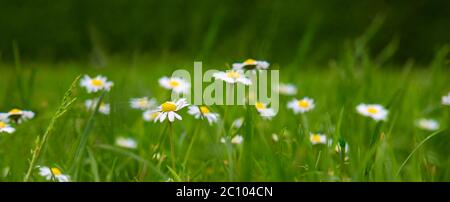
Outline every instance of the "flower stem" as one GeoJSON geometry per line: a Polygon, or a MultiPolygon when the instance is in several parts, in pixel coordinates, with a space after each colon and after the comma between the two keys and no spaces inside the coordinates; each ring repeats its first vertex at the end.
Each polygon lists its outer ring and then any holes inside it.
{"type": "Polygon", "coordinates": [[[176,162],[175,155],[174,141],[173,126],[171,122],[169,124],[169,134],[170,142],[171,154],[172,168],[175,169],[175,160],[176,162]]]}
{"type": "Polygon", "coordinates": [[[190,153],[191,150],[194,142],[195,142],[196,138],[200,132],[199,130],[200,128],[200,124],[201,122],[199,121],[198,120],[195,128],[194,131],[192,138],[188,147],[183,161],[183,165],[185,165],[186,164],[189,157],[190,153]]]}

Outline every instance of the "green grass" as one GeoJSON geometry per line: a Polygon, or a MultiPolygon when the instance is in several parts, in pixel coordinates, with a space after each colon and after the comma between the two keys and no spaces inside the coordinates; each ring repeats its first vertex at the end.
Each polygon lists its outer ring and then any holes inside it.
{"type": "MultiPolygon", "coordinates": [[[[92,68],[89,64],[73,62],[55,64],[45,63],[0,64],[2,75],[0,82],[0,111],[5,112],[14,107],[36,111],[36,118],[16,126],[16,133],[0,135],[0,181],[23,181],[29,167],[33,167],[27,181],[44,181],[33,165],[57,166],[75,181],[166,181],[170,178],[175,181],[450,181],[450,160],[448,156],[450,143],[450,107],[441,106],[440,97],[450,91],[450,73],[445,61],[446,52],[443,48],[429,66],[417,67],[410,63],[400,67],[377,63],[366,56],[348,52],[339,60],[330,62],[328,66],[299,66],[297,62],[289,64],[272,62],[271,68],[280,69],[280,81],[295,83],[299,91],[296,98],[307,96],[315,100],[317,108],[301,116],[286,108],[287,102],[294,97],[280,96],[280,111],[272,121],[262,120],[253,107],[237,106],[215,106],[211,108],[225,118],[210,127],[206,121],[196,120],[183,110],[181,114],[184,120],[175,122],[172,129],[167,123],[148,123],[141,118],[141,112],[130,108],[128,102],[130,98],[147,96],[156,98],[160,103],[168,100],[170,94],[158,85],[158,79],[163,76],[169,76],[173,70],[180,68],[192,70],[193,62],[190,58],[159,59],[147,56],[137,56],[132,59],[112,58],[104,68],[92,68]],[[76,77],[84,74],[94,76],[98,74],[104,75],[114,82],[114,87],[102,97],[111,104],[111,114],[107,116],[86,111],[83,100],[94,97],[78,86],[71,90],[72,95],[63,96],[76,77]],[[324,133],[335,141],[344,139],[350,146],[349,159],[345,161],[345,156],[324,145],[310,145],[308,131],[324,133]],[[389,121],[379,123],[355,113],[356,104],[363,103],[380,103],[389,109],[389,121]],[[439,119],[441,131],[433,133],[415,127],[415,120],[424,117],[439,119]],[[117,147],[114,143],[117,136],[135,137],[139,147],[134,150],[117,147]],[[219,139],[225,135],[232,136],[236,134],[244,135],[243,145],[222,144],[219,139]],[[169,131],[173,129],[174,139],[175,161],[172,165],[169,131]],[[241,117],[246,119],[241,129],[231,128],[232,121],[241,117]],[[36,148],[41,149],[35,162],[30,165],[30,161],[36,148]],[[152,157],[157,153],[163,154],[167,157],[161,161],[152,157]],[[272,140],[272,133],[279,136],[278,142],[272,140]]],[[[225,69],[227,64],[234,61],[217,60],[204,62],[204,68],[225,69]]]]}

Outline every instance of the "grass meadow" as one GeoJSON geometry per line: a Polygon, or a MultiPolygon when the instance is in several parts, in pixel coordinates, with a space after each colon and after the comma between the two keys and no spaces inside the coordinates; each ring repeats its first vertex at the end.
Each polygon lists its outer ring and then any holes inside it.
{"type": "MultiPolygon", "coordinates": [[[[270,120],[263,119],[253,105],[239,106],[208,106],[211,111],[219,114],[218,121],[210,125],[206,120],[196,119],[188,113],[187,107],[177,112],[183,119],[172,123],[147,121],[142,118],[142,111],[130,108],[130,99],[145,96],[156,99],[159,104],[170,100],[170,91],[161,87],[157,81],[162,77],[171,75],[173,70],[180,69],[193,70],[193,59],[185,57],[160,57],[140,55],[131,58],[119,57],[110,57],[107,65],[97,68],[89,62],[74,62],[49,63],[41,62],[21,62],[16,52],[16,63],[1,63],[0,96],[0,112],[7,112],[14,108],[30,110],[35,113],[34,118],[20,124],[10,123],[15,129],[14,133],[0,133],[0,181],[53,181],[61,173],[70,177],[71,181],[300,181],[450,181],[450,130],[450,106],[444,105],[440,99],[450,91],[450,82],[447,56],[449,48],[443,47],[429,64],[419,68],[412,60],[399,65],[391,64],[352,49],[344,50],[341,57],[318,67],[292,62],[270,61],[270,69],[280,69],[280,81],[294,84],[298,89],[296,95],[280,95],[280,107],[278,113],[270,120]],[[84,75],[104,75],[114,84],[110,91],[87,93],[78,80],[70,87],[76,78],[84,75]],[[356,106],[361,103],[371,103],[383,105],[389,112],[387,121],[377,121],[357,113],[356,106]],[[314,98],[315,107],[308,112],[296,114],[286,106],[294,98],[300,99],[304,97],[314,98]],[[84,100],[100,97],[111,106],[109,115],[86,109],[84,100]],[[439,124],[438,129],[426,130],[417,126],[417,120],[422,118],[435,119],[439,124]],[[138,145],[134,148],[125,148],[115,144],[118,137],[132,137],[138,145]],[[50,179],[43,178],[37,165],[59,169],[50,179]],[[326,134],[327,144],[311,144],[310,134],[326,134]],[[239,134],[244,140],[238,144],[229,140],[239,134]],[[236,126],[235,120],[240,118],[244,121],[240,127],[236,126]],[[342,149],[347,142],[348,150],[342,149]]],[[[217,59],[203,62],[204,70],[210,68],[225,70],[234,62],[247,59],[241,58],[233,60],[217,59]]]]}

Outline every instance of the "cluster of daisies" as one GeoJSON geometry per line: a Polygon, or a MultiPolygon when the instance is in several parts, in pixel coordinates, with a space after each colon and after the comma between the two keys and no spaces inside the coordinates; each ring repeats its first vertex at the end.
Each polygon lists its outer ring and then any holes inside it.
{"type": "MultiPolygon", "coordinates": [[[[159,104],[155,98],[143,97],[130,99],[129,103],[131,108],[141,111],[143,120],[150,122],[162,122],[167,121],[172,123],[176,120],[183,120],[179,111],[187,107],[188,109],[187,113],[191,115],[196,119],[206,120],[211,125],[219,121],[220,115],[216,113],[208,106],[203,106],[189,105],[186,99],[171,100],[159,104]]],[[[216,80],[220,80],[229,84],[237,84],[252,85],[252,80],[243,73],[249,71],[255,73],[260,70],[265,70],[269,68],[270,64],[264,61],[248,59],[241,63],[234,63],[231,70],[214,73],[213,76],[216,80]]],[[[343,140],[334,141],[325,134],[310,132],[309,139],[312,145],[325,145],[334,149],[338,153],[343,155],[345,160],[348,160],[349,144],[343,140]]],[[[6,132],[10,133],[14,132],[14,128],[8,123],[20,123],[25,120],[32,118],[34,113],[23,110],[14,109],[7,113],[0,113],[0,133],[6,132]]],[[[383,106],[379,104],[370,104],[362,103],[356,106],[356,112],[375,121],[387,121],[389,111],[383,106]]],[[[100,91],[109,91],[113,85],[113,82],[108,81],[106,77],[99,75],[93,78],[85,75],[79,84],[86,89],[88,93],[96,93],[100,91]]],[[[159,81],[160,86],[175,93],[182,94],[190,93],[190,83],[182,78],[176,77],[161,77],[159,81]]],[[[304,114],[314,109],[316,104],[312,98],[304,97],[300,99],[294,98],[287,103],[287,108],[292,110],[294,114],[304,114]]],[[[70,181],[70,177],[62,173],[60,169],[55,167],[38,166],[39,172],[45,179],[62,182],[70,181]]],[[[256,110],[263,119],[271,120],[276,114],[274,110],[269,107],[267,103],[259,102],[254,103],[256,110]]],[[[439,129],[439,124],[436,120],[423,118],[416,121],[416,124],[419,128],[432,131],[439,129]]],[[[286,83],[281,83],[276,91],[281,95],[294,96],[297,94],[297,88],[294,84],[286,83]]],[[[135,139],[128,137],[117,137],[115,144],[118,146],[129,149],[135,149],[138,145],[135,139]]],[[[224,144],[229,144],[239,145],[244,142],[244,137],[236,133],[233,137],[221,137],[220,142],[224,144]]],[[[85,101],[85,105],[88,110],[93,110],[98,104],[99,98],[93,98],[85,101]]],[[[110,111],[109,103],[101,102],[98,110],[101,114],[108,115],[110,111]]],[[[235,120],[232,124],[232,128],[238,129],[243,125],[244,119],[242,117],[235,120]]],[[[450,105],[450,92],[449,94],[442,97],[442,105],[450,105]]],[[[153,156],[154,159],[164,159],[166,155],[156,152],[153,156]]],[[[272,140],[276,142],[280,139],[277,134],[272,134],[272,140]]]]}
{"type": "Polygon", "coordinates": [[[34,112],[27,110],[22,110],[17,108],[13,108],[15,109],[12,109],[8,112],[4,113],[0,113],[0,134],[6,133],[10,134],[15,132],[15,130],[14,126],[22,123],[33,118],[35,116],[34,112]]]}
{"type": "MultiPolygon", "coordinates": [[[[80,80],[80,85],[86,89],[88,93],[95,93],[103,91],[109,91],[114,84],[110,81],[108,81],[106,77],[99,75],[93,78],[87,75],[86,75],[80,80]]],[[[97,98],[87,99],[85,102],[85,107],[89,110],[94,110],[97,105],[99,101],[99,98],[95,97],[97,98]]],[[[110,112],[110,105],[103,101],[99,104],[99,110],[98,110],[101,114],[108,115],[110,112]]]]}

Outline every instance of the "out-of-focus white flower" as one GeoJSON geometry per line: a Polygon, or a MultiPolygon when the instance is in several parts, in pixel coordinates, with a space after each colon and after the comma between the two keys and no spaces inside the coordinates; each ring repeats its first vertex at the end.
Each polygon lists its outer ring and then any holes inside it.
{"type": "Polygon", "coordinates": [[[137,148],[137,144],[136,140],[132,138],[122,137],[118,137],[115,142],[117,146],[130,149],[135,149],[137,148]]]}
{"type": "Polygon", "coordinates": [[[312,110],[315,107],[314,100],[310,98],[306,97],[300,100],[294,99],[288,103],[288,108],[292,109],[293,110],[295,114],[302,113],[312,110]]]}
{"type": "Polygon", "coordinates": [[[55,167],[50,168],[45,166],[38,166],[39,172],[39,176],[40,174],[43,178],[44,176],[46,180],[49,180],[54,179],[59,182],[69,182],[70,180],[70,176],[63,174],[62,173],[60,169],[55,167]]]}
{"type": "Polygon", "coordinates": [[[208,107],[204,106],[189,106],[188,111],[188,113],[192,115],[197,119],[201,119],[206,118],[211,126],[212,122],[213,123],[217,122],[219,115],[218,113],[213,113],[208,107]]]}
{"type": "Polygon", "coordinates": [[[297,92],[297,88],[294,84],[290,84],[280,83],[279,87],[277,92],[282,95],[295,95],[297,92]]]}
{"type": "Polygon", "coordinates": [[[159,120],[161,122],[162,122],[167,118],[168,121],[173,122],[176,120],[174,119],[182,120],[182,117],[178,114],[176,112],[181,109],[187,106],[188,106],[188,104],[185,98],[182,98],[175,102],[169,101],[162,104],[158,107],[157,112],[160,112],[154,120],[155,122],[159,120]]]}
{"type": "Polygon", "coordinates": [[[269,120],[273,118],[276,114],[274,110],[271,108],[267,108],[267,105],[264,103],[260,102],[256,102],[255,105],[255,107],[261,116],[262,117],[269,120]]]}
{"type": "MultiPolygon", "coordinates": [[[[110,111],[110,105],[107,103],[101,102],[98,111],[101,113],[105,115],[109,115],[110,111]]],[[[89,110],[94,110],[98,102],[98,99],[89,99],[85,101],[85,107],[89,110]]]]}
{"type": "Polygon", "coordinates": [[[177,93],[189,93],[190,91],[190,83],[181,78],[177,77],[172,77],[170,78],[165,76],[159,79],[159,83],[163,88],[171,90],[177,93]]]}
{"type": "Polygon", "coordinates": [[[273,141],[278,142],[279,140],[279,139],[278,135],[274,133],[273,135],[272,133],[272,137],[273,141]]]}
{"type": "Polygon", "coordinates": [[[225,144],[226,142],[226,138],[225,137],[221,137],[220,140],[221,143],[225,144]]]}
{"type": "Polygon", "coordinates": [[[4,120],[0,119],[0,134],[3,133],[8,133],[10,134],[14,132],[15,130],[15,128],[11,127],[8,123],[6,119],[4,120]]]}
{"type": "MultiPolygon", "coordinates": [[[[34,118],[35,115],[34,112],[26,110],[22,110],[17,108],[15,108],[11,110],[7,113],[7,119],[10,120],[11,120],[16,123],[21,123],[23,122],[31,119],[34,118]]],[[[3,115],[1,116],[6,116],[4,115],[3,115]]]]}
{"type": "Polygon", "coordinates": [[[363,104],[359,104],[356,108],[358,113],[364,116],[369,117],[370,117],[376,121],[383,121],[387,120],[388,111],[381,105],[377,104],[367,104],[361,103],[363,104]]]}
{"type": "Polygon", "coordinates": [[[235,63],[232,65],[234,70],[252,70],[250,71],[259,70],[267,70],[270,64],[268,62],[264,61],[260,61],[252,59],[248,59],[241,63],[235,63]]]}
{"type": "Polygon", "coordinates": [[[81,78],[80,85],[83,87],[85,87],[88,93],[94,93],[98,91],[103,90],[109,91],[112,86],[113,86],[113,82],[109,81],[107,81],[107,78],[101,75],[99,75],[94,78],[92,78],[87,75],[86,74],[83,78],[82,80],[81,78]]]}
{"type": "Polygon", "coordinates": [[[325,144],[327,143],[327,139],[326,135],[322,134],[310,134],[310,141],[313,145],[320,144],[325,144]]]}
{"type": "Polygon", "coordinates": [[[244,140],[242,136],[241,135],[237,135],[235,136],[231,139],[231,143],[234,144],[238,145],[242,144],[242,143],[244,140]]]}
{"type": "Polygon", "coordinates": [[[439,124],[436,120],[430,119],[426,119],[422,118],[422,119],[417,120],[416,124],[417,126],[418,127],[425,130],[434,131],[439,129],[439,124]]]}
{"type": "Polygon", "coordinates": [[[225,72],[217,72],[213,74],[213,77],[216,79],[222,80],[228,83],[234,84],[235,83],[241,83],[245,85],[251,85],[252,83],[250,79],[245,76],[242,70],[229,70],[225,72]]]}
{"type": "Polygon", "coordinates": [[[243,124],[244,118],[242,117],[239,118],[233,121],[232,126],[233,127],[237,129],[241,128],[243,124]]]}
{"type": "Polygon", "coordinates": [[[135,109],[144,110],[152,109],[152,108],[156,107],[156,99],[152,98],[153,99],[148,99],[148,97],[144,97],[140,98],[132,98],[130,101],[130,106],[135,109]]]}
{"type": "Polygon", "coordinates": [[[160,113],[159,111],[153,110],[148,110],[144,112],[143,115],[143,119],[146,121],[154,121],[158,116],[160,113]]]}
{"type": "Polygon", "coordinates": [[[442,97],[442,104],[445,105],[449,105],[450,107],[450,91],[447,95],[442,97]]]}
{"type": "Polygon", "coordinates": [[[7,113],[1,113],[0,111],[0,120],[5,121],[3,122],[7,122],[10,120],[8,118],[9,114],[7,113]]]}

